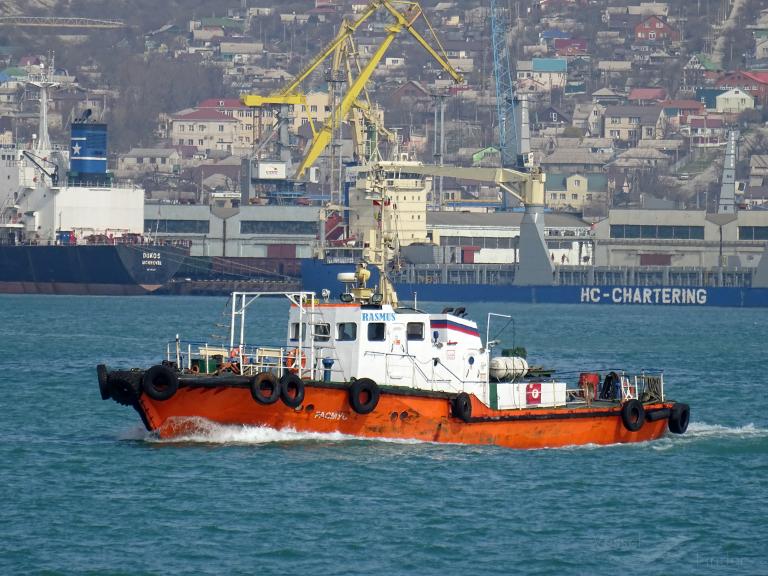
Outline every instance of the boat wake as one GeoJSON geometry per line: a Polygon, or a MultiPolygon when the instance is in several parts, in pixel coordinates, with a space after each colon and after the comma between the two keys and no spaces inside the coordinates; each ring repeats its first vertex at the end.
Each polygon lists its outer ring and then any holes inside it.
{"type": "Polygon", "coordinates": [[[768,437],[768,429],[757,427],[752,423],[741,426],[731,427],[715,424],[710,424],[703,422],[692,422],[687,431],[681,438],[695,439],[698,438],[763,438],[768,437]]]}
{"type": "Polygon", "coordinates": [[[145,431],[140,439],[148,443],[161,444],[209,444],[232,445],[257,445],[277,443],[306,443],[377,442],[382,442],[402,444],[424,444],[421,440],[379,438],[373,439],[339,433],[302,432],[291,428],[276,429],[264,426],[230,425],[220,424],[201,418],[184,419],[182,424],[183,432],[171,438],[163,439],[145,431]]]}
{"type": "Polygon", "coordinates": [[[669,434],[664,438],[652,444],[652,449],[662,451],[671,449],[682,444],[688,444],[695,442],[718,440],[724,440],[731,441],[763,439],[768,438],[768,429],[755,426],[752,422],[743,426],[727,426],[702,422],[692,422],[684,435],[673,435],[669,434]]]}

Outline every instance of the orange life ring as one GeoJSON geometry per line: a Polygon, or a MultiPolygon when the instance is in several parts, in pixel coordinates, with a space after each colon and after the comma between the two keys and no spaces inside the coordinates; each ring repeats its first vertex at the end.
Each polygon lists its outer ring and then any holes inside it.
{"type": "Polygon", "coordinates": [[[232,358],[237,358],[241,355],[240,354],[239,348],[233,348],[230,350],[229,357],[232,358]]]}
{"type": "Polygon", "coordinates": [[[200,371],[199,365],[197,364],[193,364],[191,368],[191,372],[194,374],[198,374],[200,371]]]}
{"type": "MultiPolygon", "coordinates": [[[[288,370],[296,375],[299,371],[299,368],[297,358],[300,352],[298,348],[295,348],[287,353],[285,361],[285,365],[288,370]]],[[[307,359],[305,354],[301,354],[300,359],[300,368],[303,370],[306,366],[307,359]]]]}

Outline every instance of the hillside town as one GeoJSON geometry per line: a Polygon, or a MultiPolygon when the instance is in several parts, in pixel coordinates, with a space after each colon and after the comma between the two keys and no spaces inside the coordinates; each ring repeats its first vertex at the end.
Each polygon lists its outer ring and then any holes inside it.
{"type": "MultiPolygon", "coordinates": [[[[68,127],[86,109],[110,127],[110,167],[116,178],[132,181],[146,192],[145,231],[204,241],[197,253],[227,255],[226,240],[240,242],[234,255],[310,257],[317,237],[318,207],[343,202],[351,167],[392,159],[458,167],[509,167],[501,138],[503,98],[519,117],[527,107],[528,161],[546,174],[544,202],[548,220],[548,243],[554,264],[607,264],[708,265],[725,262],[723,241],[749,240],[748,256],[735,252],[733,263],[753,261],[768,233],[760,212],[768,203],[768,3],[759,0],[670,2],[590,0],[428,1],[402,9],[413,20],[396,26],[380,3],[360,0],[319,0],[268,5],[246,0],[208,14],[179,12],[168,22],[88,20],[69,31],[66,11],[60,23],[10,17],[0,50],[0,137],[5,143],[34,139],[39,105],[27,79],[52,63],[57,89],[51,94],[47,116],[53,139],[65,140],[68,127]],[[736,224],[706,220],[721,204],[721,183],[730,134],[734,137],[733,206],[755,214],[736,224]],[[275,211],[266,222],[242,220],[239,233],[225,239],[225,218],[209,207],[225,210],[262,206],[275,211]],[[638,255],[636,248],[610,245],[637,239],[703,241],[703,247],[638,255]],[[604,247],[562,244],[555,236],[605,237],[604,247]],[[499,95],[505,72],[514,98],[499,95]],[[333,117],[349,104],[349,113],[338,126],[333,117]],[[508,70],[498,64],[501,51],[508,55],[508,70]],[[258,249],[252,247],[254,234],[266,240],[258,249]],[[683,226],[679,211],[691,211],[683,226]]],[[[431,211],[410,240],[440,242],[442,262],[516,261],[516,224],[473,219],[464,226],[459,214],[490,215],[520,206],[495,183],[435,176],[424,199],[431,211]]]]}
{"type": "MultiPolygon", "coordinates": [[[[547,174],[547,205],[553,210],[603,217],[610,207],[656,206],[687,207],[714,200],[717,173],[707,169],[722,159],[728,129],[739,127],[750,159],[738,176],[745,181],[743,204],[759,207],[768,197],[762,180],[768,164],[768,142],[762,132],[768,87],[768,14],[759,11],[760,2],[742,2],[727,10],[716,2],[635,2],[545,0],[516,3],[513,11],[500,11],[508,28],[516,90],[529,98],[532,148],[547,174]]],[[[181,19],[143,32],[142,61],[191,62],[219,73],[222,81],[189,107],[159,111],[151,131],[132,141],[121,138],[115,166],[117,174],[142,180],[151,194],[177,191],[176,199],[199,203],[202,190],[237,190],[240,158],[250,154],[272,120],[270,110],[259,116],[238,97],[242,94],[270,94],[295,75],[339,29],[366,9],[367,2],[319,0],[294,4],[287,12],[278,7],[230,7],[226,15],[181,19]]],[[[434,161],[435,109],[444,107],[445,164],[498,166],[499,158],[488,2],[423,2],[424,10],[439,35],[450,63],[466,80],[457,86],[407,34],[397,36],[366,88],[398,150],[425,161],[434,161]]],[[[117,115],[133,86],[105,86],[100,64],[94,57],[76,67],[56,70],[61,89],[52,97],[51,125],[63,129],[80,109],[89,108],[108,119],[117,115]]],[[[0,47],[0,125],[4,140],[35,131],[24,79],[51,55],[22,53],[17,45],[0,47]]],[[[309,120],[322,124],[334,106],[324,68],[305,81],[306,104],[291,117],[290,135],[299,150],[311,136],[309,120]]],[[[458,209],[484,209],[494,195],[458,182],[445,182],[443,206],[458,209]]],[[[361,59],[371,55],[386,35],[385,19],[373,20],[356,40],[361,59]]],[[[344,133],[337,145],[347,162],[353,160],[351,136],[344,133]]],[[[329,177],[313,196],[328,196],[329,177]]]]}

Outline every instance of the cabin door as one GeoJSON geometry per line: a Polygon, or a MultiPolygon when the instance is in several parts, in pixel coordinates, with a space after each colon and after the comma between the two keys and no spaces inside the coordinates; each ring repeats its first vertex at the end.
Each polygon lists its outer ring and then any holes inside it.
{"type": "Polygon", "coordinates": [[[387,375],[387,379],[395,381],[399,384],[411,375],[413,369],[412,362],[408,354],[408,342],[405,324],[397,323],[388,324],[389,333],[387,338],[388,348],[386,357],[387,375]]]}

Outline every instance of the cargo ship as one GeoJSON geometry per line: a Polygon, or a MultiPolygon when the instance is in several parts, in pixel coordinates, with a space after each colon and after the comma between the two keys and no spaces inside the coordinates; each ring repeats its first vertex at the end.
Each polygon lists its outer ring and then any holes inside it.
{"type": "Polygon", "coordinates": [[[27,293],[129,295],[150,293],[165,285],[179,269],[189,251],[185,242],[157,242],[144,235],[144,190],[127,182],[118,182],[107,169],[107,125],[91,121],[91,113],[87,109],[71,126],[70,146],[65,150],[50,144],[47,122],[48,91],[55,87],[48,69],[29,81],[40,93],[40,112],[38,136],[29,146],[14,144],[0,146],[0,264],[0,293],[27,293]]]}

